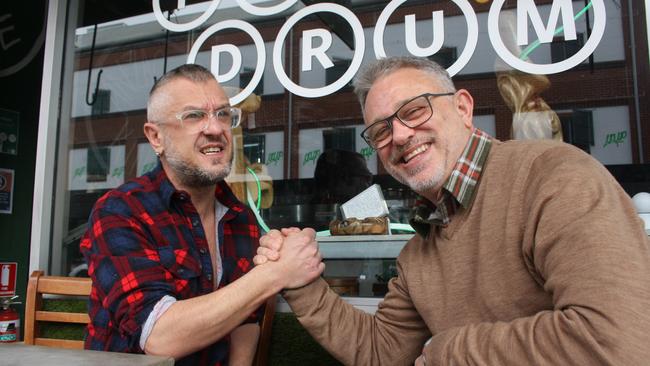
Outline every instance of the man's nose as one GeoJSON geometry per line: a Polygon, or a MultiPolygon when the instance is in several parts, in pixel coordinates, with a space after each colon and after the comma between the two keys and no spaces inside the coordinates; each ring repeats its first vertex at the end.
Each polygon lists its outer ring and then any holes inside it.
{"type": "Polygon", "coordinates": [[[395,116],[392,122],[392,142],[397,145],[403,145],[414,136],[415,130],[405,125],[395,116]]]}
{"type": "Polygon", "coordinates": [[[207,118],[205,122],[206,124],[203,130],[203,133],[208,134],[220,134],[230,127],[221,122],[215,113],[210,113],[207,118]]]}

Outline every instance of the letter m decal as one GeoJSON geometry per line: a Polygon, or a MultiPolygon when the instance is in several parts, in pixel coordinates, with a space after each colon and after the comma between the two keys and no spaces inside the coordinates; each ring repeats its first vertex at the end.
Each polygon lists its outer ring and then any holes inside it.
{"type": "Polygon", "coordinates": [[[573,9],[571,0],[554,0],[551,7],[547,25],[545,28],[537,8],[532,0],[517,0],[517,44],[521,46],[529,44],[528,33],[528,19],[530,19],[534,29],[541,43],[548,43],[552,42],[560,15],[561,13],[565,40],[576,40],[577,38],[575,23],[573,17],[573,9]]]}

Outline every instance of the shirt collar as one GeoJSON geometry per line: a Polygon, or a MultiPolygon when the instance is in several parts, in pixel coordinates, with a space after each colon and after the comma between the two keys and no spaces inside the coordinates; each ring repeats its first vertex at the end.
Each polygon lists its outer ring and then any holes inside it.
{"type": "MultiPolygon", "coordinates": [[[[177,198],[183,195],[190,197],[187,192],[176,189],[168,178],[159,160],[158,163],[153,170],[146,174],[152,182],[158,185],[163,199],[169,207],[173,198],[177,198]]],[[[244,204],[237,199],[225,180],[218,182],[215,189],[215,198],[221,203],[229,209],[231,209],[238,213],[243,212],[245,208],[244,204]]]]}
{"type": "Polygon", "coordinates": [[[431,225],[446,226],[460,206],[466,209],[470,207],[492,143],[491,138],[488,134],[474,127],[463,152],[457,161],[451,174],[443,186],[441,197],[435,205],[425,199],[418,200],[412,212],[410,222],[417,233],[424,237],[428,235],[431,225]]]}

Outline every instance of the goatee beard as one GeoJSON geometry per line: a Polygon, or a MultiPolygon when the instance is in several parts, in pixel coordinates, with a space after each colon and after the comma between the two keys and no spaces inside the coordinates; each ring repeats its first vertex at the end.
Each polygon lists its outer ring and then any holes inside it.
{"type": "Polygon", "coordinates": [[[177,175],[183,184],[188,187],[198,187],[196,188],[211,186],[215,185],[226,178],[230,174],[232,162],[228,163],[224,168],[214,172],[206,171],[192,165],[188,165],[182,161],[168,156],[167,161],[170,167],[178,173],[177,175]]]}

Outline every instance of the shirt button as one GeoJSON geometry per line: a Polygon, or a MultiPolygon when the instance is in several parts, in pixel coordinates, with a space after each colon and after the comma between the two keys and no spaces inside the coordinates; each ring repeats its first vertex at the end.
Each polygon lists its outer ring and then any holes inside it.
{"type": "Polygon", "coordinates": [[[200,248],[199,251],[201,254],[206,254],[206,249],[204,248],[200,248]]]}
{"type": "Polygon", "coordinates": [[[211,281],[212,279],[212,274],[207,274],[207,279],[211,281]]]}
{"type": "Polygon", "coordinates": [[[192,225],[195,227],[199,226],[199,220],[197,219],[193,219],[192,221],[192,225]]]}
{"type": "Polygon", "coordinates": [[[178,269],[178,273],[182,275],[185,271],[183,268],[179,268],[181,269],[178,269]]]}

